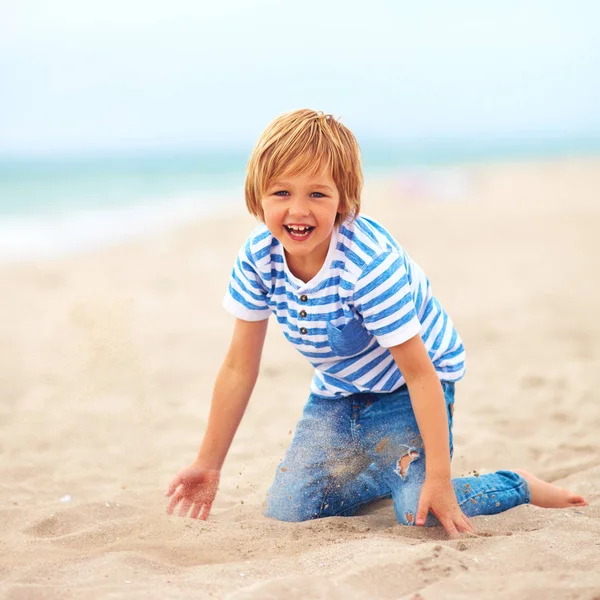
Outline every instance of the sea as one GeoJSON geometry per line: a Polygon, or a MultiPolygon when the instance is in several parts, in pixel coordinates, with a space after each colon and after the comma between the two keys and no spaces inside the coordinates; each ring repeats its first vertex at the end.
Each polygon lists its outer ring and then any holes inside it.
{"type": "MultiPolygon", "coordinates": [[[[0,263],[52,259],[70,253],[90,250],[139,236],[158,232],[213,215],[245,209],[243,192],[246,164],[252,148],[218,149],[213,150],[161,151],[127,153],[84,154],[79,156],[29,157],[0,156],[0,263]]],[[[369,177],[416,173],[430,173],[474,162],[527,160],[563,156],[600,155],[600,140],[560,140],[548,141],[514,140],[501,143],[436,143],[400,145],[383,142],[362,143],[363,165],[366,181],[369,177]]]]}

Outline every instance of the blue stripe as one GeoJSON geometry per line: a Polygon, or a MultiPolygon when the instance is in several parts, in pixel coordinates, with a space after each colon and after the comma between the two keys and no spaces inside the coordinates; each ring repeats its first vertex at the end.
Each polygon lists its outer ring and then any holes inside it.
{"type": "Polygon", "coordinates": [[[387,380],[382,389],[384,391],[391,391],[395,385],[401,378],[402,376],[399,370],[395,370],[392,374],[388,380],[387,380]]]}
{"type": "Polygon", "coordinates": [[[372,242],[376,244],[377,240],[376,236],[370,228],[370,221],[362,217],[359,222],[357,219],[358,229],[372,242]]]}
{"type": "Polygon", "coordinates": [[[452,331],[452,335],[450,341],[447,345],[447,349],[454,348],[457,340],[457,332],[455,328],[453,326],[452,331]]]}
{"type": "MultiPolygon", "coordinates": [[[[299,350],[302,354],[302,355],[308,358],[319,359],[323,360],[324,359],[335,358],[338,356],[332,351],[322,353],[318,353],[308,352],[304,349],[299,350]]],[[[329,344],[325,344],[326,346],[329,344]]]]}
{"type": "Polygon", "coordinates": [[[429,302],[427,304],[424,312],[421,318],[420,319],[423,324],[427,319],[428,315],[430,314],[433,309],[434,305],[433,304],[433,299],[430,298],[429,302]]]}
{"type": "Polygon", "coordinates": [[[350,230],[343,224],[339,226],[339,233],[345,237],[349,242],[353,242],[352,241],[355,236],[354,237],[354,232],[350,230]]]}
{"type": "MultiPolygon", "coordinates": [[[[396,258],[392,264],[388,266],[384,272],[380,274],[372,281],[364,287],[359,287],[358,291],[355,292],[354,296],[355,300],[360,298],[369,293],[380,286],[394,275],[396,270],[399,270],[402,265],[400,258],[396,258]]],[[[365,270],[357,282],[358,287],[360,284],[360,280],[368,274],[372,272],[388,258],[389,254],[385,254],[378,258],[370,265],[369,269],[365,270]]],[[[402,277],[406,277],[404,273],[402,277]]]]}
{"type": "Polygon", "coordinates": [[[258,261],[265,257],[271,253],[271,246],[267,245],[255,252],[254,257],[255,255],[255,261],[258,261]]]}
{"type": "Polygon", "coordinates": [[[390,324],[380,328],[374,329],[370,327],[368,328],[371,333],[376,336],[382,336],[395,331],[401,328],[405,325],[417,317],[412,310],[400,319],[390,324]]]}
{"type": "Polygon", "coordinates": [[[439,319],[442,313],[438,312],[433,320],[430,324],[426,331],[424,332],[422,336],[424,341],[429,341],[429,337],[433,328],[434,328],[439,319]]]}
{"type": "Polygon", "coordinates": [[[340,278],[340,288],[345,289],[343,290],[349,291],[353,289],[354,285],[354,284],[342,278],[340,278]]]}
{"type": "MultiPolygon", "coordinates": [[[[240,275],[243,276],[243,281],[255,289],[266,293],[266,290],[262,284],[261,280],[256,281],[257,277],[256,273],[242,263],[243,264],[236,264],[232,272],[232,278],[236,278],[239,279],[240,275]],[[246,272],[250,274],[250,277],[246,276],[246,272]]],[[[245,288],[245,284],[240,287],[245,288]]]]}
{"type": "Polygon", "coordinates": [[[460,371],[464,368],[464,362],[460,362],[462,363],[458,363],[455,365],[445,365],[441,367],[440,368],[441,371],[450,373],[460,371]]]}
{"type": "Polygon", "coordinates": [[[455,350],[450,352],[444,353],[442,357],[439,358],[445,361],[450,361],[458,356],[464,354],[464,348],[461,343],[461,345],[455,350]]]}
{"type": "Polygon", "coordinates": [[[339,275],[335,275],[323,281],[315,287],[311,294],[316,293],[329,287],[333,287],[334,288],[339,286],[340,279],[341,279],[339,275]]]}
{"type": "Polygon", "coordinates": [[[342,243],[343,242],[338,242],[337,249],[343,252],[346,258],[350,260],[353,263],[360,268],[364,268],[365,264],[364,260],[361,258],[349,248],[342,243]]]}
{"type": "MultiPolygon", "coordinates": [[[[271,281],[274,277],[276,280],[281,279],[285,279],[285,272],[283,271],[279,271],[275,269],[272,268],[270,273],[270,277],[271,281]]],[[[282,287],[281,289],[285,290],[284,291],[285,293],[286,288],[282,287]]]]}
{"type": "Polygon", "coordinates": [[[309,298],[308,303],[306,303],[310,306],[318,306],[327,304],[336,303],[339,298],[339,294],[332,294],[318,298],[309,298]]]}
{"type": "Polygon", "coordinates": [[[400,280],[368,302],[360,305],[361,310],[366,311],[371,309],[388,300],[395,294],[405,287],[408,287],[408,288],[402,298],[397,301],[398,308],[400,308],[408,303],[412,301],[412,294],[409,287],[405,284],[400,280]]]}
{"type": "Polygon", "coordinates": [[[446,326],[448,321],[448,317],[445,312],[443,315],[443,323],[442,327],[431,348],[435,353],[439,347],[445,335],[446,331],[446,326]]]}
{"type": "Polygon", "coordinates": [[[386,360],[390,359],[389,353],[384,353],[373,360],[348,376],[352,381],[356,381],[366,375],[381,363],[386,360]]]}
{"type": "Polygon", "coordinates": [[[269,307],[263,306],[255,305],[249,302],[234,289],[231,285],[229,288],[229,292],[233,299],[240,303],[244,307],[249,310],[255,310],[263,312],[269,307]]]}
{"type": "Polygon", "coordinates": [[[382,310],[378,313],[367,316],[364,320],[370,324],[374,323],[380,320],[400,311],[400,309],[411,301],[410,295],[406,295],[400,302],[397,302],[387,308],[382,310]]]}
{"type": "Polygon", "coordinates": [[[349,242],[353,243],[363,252],[372,258],[376,256],[376,251],[372,247],[367,245],[359,239],[359,237],[349,230],[345,226],[340,227],[340,232],[347,238],[349,242]]]}
{"type": "Polygon", "coordinates": [[[390,367],[384,371],[384,372],[374,376],[374,377],[363,385],[368,389],[372,389],[378,383],[384,380],[386,376],[390,373],[391,370],[397,371],[397,367],[394,362],[390,364],[390,367]]]}
{"type": "MultiPolygon", "coordinates": [[[[394,294],[401,290],[403,286],[402,279],[392,284],[390,287],[380,290],[376,296],[371,300],[363,304],[363,303],[360,304],[361,310],[365,311],[370,309],[386,301],[391,298],[394,294]]],[[[353,295],[356,302],[357,297],[364,295],[361,290],[357,294],[353,295]]]]}
{"type": "MultiPolygon", "coordinates": [[[[367,354],[373,350],[371,346],[369,349],[357,356],[345,360],[341,360],[337,363],[330,366],[326,371],[328,373],[334,375],[355,364],[367,354]]],[[[359,369],[359,371],[354,372],[349,375],[355,379],[360,376],[356,374],[366,369],[361,376],[370,370],[390,354],[384,352],[380,355],[359,369]]]]}
{"type": "Polygon", "coordinates": [[[252,291],[248,289],[246,283],[248,283],[252,286],[257,287],[259,286],[255,283],[247,280],[243,281],[238,277],[237,273],[233,272],[232,275],[232,279],[237,282],[240,288],[253,299],[261,303],[265,303],[266,298],[264,292],[260,294],[257,294],[252,291]]]}
{"type": "Polygon", "coordinates": [[[266,230],[259,234],[255,236],[252,240],[252,244],[254,245],[263,240],[271,236],[271,232],[267,229],[266,230]]]}
{"type": "Polygon", "coordinates": [[[325,348],[329,347],[328,342],[317,342],[307,339],[304,337],[293,337],[288,332],[284,332],[285,337],[292,343],[295,345],[301,345],[303,346],[308,345],[314,348],[325,348]]]}
{"type": "MultiPolygon", "coordinates": [[[[288,301],[293,300],[294,298],[293,294],[287,294],[287,301],[282,298],[280,302],[275,302],[275,297],[279,296],[280,297],[284,295],[276,292],[281,288],[275,288],[274,292],[271,298],[270,305],[275,307],[279,310],[284,310],[288,309],[288,301]]],[[[336,303],[336,296],[330,295],[319,298],[309,299],[307,303],[298,303],[307,307],[320,306],[328,304],[336,303]]]]}
{"type": "MultiPolygon", "coordinates": [[[[300,323],[306,323],[312,321],[332,321],[345,315],[344,309],[340,308],[333,312],[327,313],[308,313],[306,317],[300,317],[298,310],[288,307],[287,303],[273,303],[269,304],[273,309],[282,312],[287,311],[289,319],[298,319],[300,323]]],[[[283,315],[281,318],[286,319],[283,315]]],[[[280,317],[277,317],[279,322],[280,317]]]]}
{"type": "MultiPolygon", "coordinates": [[[[336,275],[330,277],[319,284],[310,292],[311,295],[324,290],[330,287],[333,288],[333,292],[337,292],[337,288],[341,288],[347,290],[353,290],[354,284],[344,279],[341,275],[336,275]]],[[[338,295],[336,293],[336,298],[338,295]]]]}
{"type": "Polygon", "coordinates": [[[417,296],[415,302],[415,307],[418,315],[419,311],[420,313],[422,302],[422,288],[420,284],[418,287],[417,296]]]}
{"type": "Polygon", "coordinates": [[[393,248],[398,250],[400,249],[399,245],[396,240],[392,237],[388,231],[382,227],[379,223],[374,220],[369,218],[365,218],[364,221],[372,227],[386,239],[390,244],[393,248]]]}
{"type": "Polygon", "coordinates": [[[347,382],[340,379],[337,379],[333,377],[328,376],[326,373],[322,373],[323,378],[324,382],[333,386],[339,389],[352,393],[358,392],[358,388],[347,382]]]}
{"type": "Polygon", "coordinates": [[[358,239],[358,237],[355,237],[354,242],[361,250],[363,252],[372,258],[376,256],[376,251],[374,250],[369,246],[368,246],[358,239]]]}
{"type": "MultiPolygon", "coordinates": [[[[291,323],[284,317],[277,316],[278,322],[283,325],[287,324],[288,330],[298,334],[302,326],[298,326],[291,323]]],[[[327,335],[327,328],[306,328],[308,333],[302,334],[304,340],[306,336],[321,335],[327,335]]],[[[324,343],[327,345],[327,342],[324,343]]],[[[311,344],[314,342],[310,342],[311,344]]]]}
{"type": "Polygon", "coordinates": [[[342,307],[332,312],[324,313],[308,313],[308,319],[316,321],[320,320],[327,321],[332,321],[343,316],[345,312],[342,307]]]}
{"type": "Polygon", "coordinates": [[[236,261],[236,265],[240,270],[245,271],[249,273],[255,278],[257,277],[257,273],[252,264],[250,264],[239,259],[236,261]]]}

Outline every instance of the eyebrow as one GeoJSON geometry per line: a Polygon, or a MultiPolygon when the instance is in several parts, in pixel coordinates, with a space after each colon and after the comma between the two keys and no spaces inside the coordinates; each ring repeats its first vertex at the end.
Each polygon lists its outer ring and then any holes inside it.
{"type": "MultiPolygon", "coordinates": [[[[313,188],[318,189],[322,189],[326,190],[333,191],[331,187],[327,185],[323,184],[310,184],[307,186],[313,188]]],[[[276,181],[272,183],[270,187],[289,187],[289,183],[284,181],[276,181]]]]}

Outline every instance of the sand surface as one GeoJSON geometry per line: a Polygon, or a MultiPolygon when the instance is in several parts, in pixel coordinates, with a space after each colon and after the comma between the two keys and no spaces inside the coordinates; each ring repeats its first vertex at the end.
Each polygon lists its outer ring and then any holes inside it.
{"type": "Polygon", "coordinates": [[[335,599],[457,598],[544,599],[600,597],[600,159],[575,159],[526,164],[477,165],[430,174],[373,181],[365,192],[364,212],[382,220],[428,273],[435,292],[450,313],[466,344],[469,374],[457,387],[454,475],[519,466],[588,497],[589,508],[552,511],[525,505],[497,516],[474,518],[478,538],[449,541],[441,530],[397,526],[390,502],[379,503],[360,516],[288,525],[262,517],[263,502],[275,468],[289,442],[307,394],[311,370],[271,322],[258,385],[224,468],[220,492],[208,522],[166,516],[164,492],[169,479],[194,458],[205,425],[213,381],[229,340],[233,319],[220,307],[233,259],[254,221],[243,215],[197,223],[155,238],[50,262],[0,267],[0,599],[128,598],[335,599]]]}

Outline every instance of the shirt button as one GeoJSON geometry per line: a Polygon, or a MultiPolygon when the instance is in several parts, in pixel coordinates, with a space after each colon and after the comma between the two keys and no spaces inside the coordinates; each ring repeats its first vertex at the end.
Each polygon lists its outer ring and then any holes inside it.
{"type": "Polygon", "coordinates": [[[307,334],[307,329],[305,327],[301,327],[303,328],[300,328],[300,333],[304,335],[307,334]]]}
{"type": "Polygon", "coordinates": [[[300,317],[302,318],[306,318],[307,316],[307,312],[305,310],[301,310],[299,314],[300,317]]]}
{"type": "Polygon", "coordinates": [[[308,298],[307,295],[302,295],[301,294],[300,299],[302,302],[307,302],[308,298]]]}

